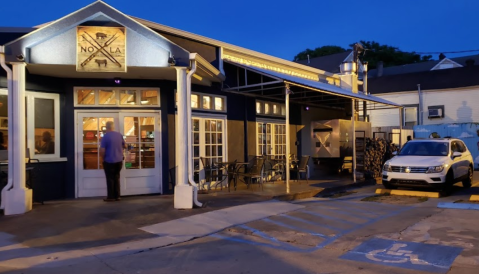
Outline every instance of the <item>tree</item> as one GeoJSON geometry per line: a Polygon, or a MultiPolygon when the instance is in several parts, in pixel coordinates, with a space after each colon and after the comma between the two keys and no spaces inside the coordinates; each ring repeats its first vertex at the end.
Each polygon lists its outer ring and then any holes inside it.
{"type": "Polygon", "coordinates": [[[406,52],[399,50],[399,48],[387,45],[382,45],[377,42],[373,41],[360,41],[364,47],[365,51],[359,55],[361,61],[365,61],[368,62],[368,68],[372,69],[376,68],[379,61],[383,62],[384,67],[396,66],[415,63],[424,62],[432,60],[432,55],[424,55],[422,56],[413,51],[414,52],[406,52]]]}
{"type": "MultiPolygon", "coordinates": [[[[376,68],[379,61],[383,62],[384,67],[396,66],[422,62],[433,60],[431,55],[421,55],[414,52],[406,52],[399,50],[399,48],[387,45],[382,45],[374,41],[360,41],[366,51],[360,53],[359,57],[362,62],[368,62],[368,68],[372,69],[376,68]]],[[[294,57],[294,61],[307,60],[309,54],[310,59],[311,58],[339,53],[347,51],[339,46],[323,46],[315,49],[316,50],[307,49],[299,53],[294,57]]],[[[353,44],[349,45],[352,49],[353,44]]]]}
{"type": "Polygon", "coordinates": [[[319,47],[313,50],[309,49],[309,48],[299,53],[294,57],[294,61],[307,60],[309,54],[309,58],[311,58],[329,55],[339,53],[345,52],[347,50],[343,48],[338,46],[326,45],[328,46],[325,46],[319,47]]]}

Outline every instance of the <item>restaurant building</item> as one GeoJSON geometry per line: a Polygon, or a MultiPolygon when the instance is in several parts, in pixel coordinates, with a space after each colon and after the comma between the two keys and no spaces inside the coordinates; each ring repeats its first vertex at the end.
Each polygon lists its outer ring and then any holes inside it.
{"type": "Polygon", "coordinates": [[[124,135],[128,148],[121,176],[122,195],[162,194],[175,192],[175,208],[192,208],[194,203],[199,204],[194,196],[204,175],[199,157],[204,157],[216,162],[236,160],[245,161],[251,155],[299,155],[310,154],[311,120],[356,119],[357,102],[365,102],[368,109],[400,106],[357,90],[357,77],[353,68],[344,70],[342,74],[334,74],[145,20],[129,16],[99,0],[73,13],[59,19],[31,29],[19,28],[0,28],[0,131],[3,135],[2,146],[7,152],[2,160],[5,177],[0,204],[6,215],[23,213],[32,209],[32,201],[106,196],[106,185],[99,154],[99,145],[107,121],[114,121],[117,130],[124,135]],[[26,186],[27,175],[32,171],[33,191],[26,186]],[[33,159],[29,165],[34,170],[24,169],[28,159],[33,159]]]}

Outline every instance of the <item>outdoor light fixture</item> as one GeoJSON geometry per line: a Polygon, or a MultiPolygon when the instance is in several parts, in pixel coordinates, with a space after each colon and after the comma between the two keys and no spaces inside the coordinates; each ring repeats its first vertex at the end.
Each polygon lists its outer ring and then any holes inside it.
{"type": "Polygon", "coordinates": [[[18,55],[16,56],[17,60],[22,62],[25,61],[25,58],[23,54],[18,55]]]}
{"type": "Polygon", "coordinates": [[[309,109],[309,106],[305,106],[304,109],[307,111],[309,111],[310,107],[309,109]]]}
{"type": "Polygon", "coordinates": [[[119,78],[115,78],[114,80],[115,84],[120,84],[121,83],[121,79],[119,78]]]}
{"type": "Polygon", "coordinates": [[[172,66],[174,66],[176,63],[176,61],[173,55],[172,56],[168,58],[168,63],[172,66]]]}

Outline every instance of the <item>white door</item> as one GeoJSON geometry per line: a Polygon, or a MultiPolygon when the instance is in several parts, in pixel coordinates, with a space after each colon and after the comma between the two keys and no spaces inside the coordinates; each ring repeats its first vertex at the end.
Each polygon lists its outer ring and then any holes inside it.
{"type": "Polygon", "coordinates": [[[125,157],[124,165],[121,176],[122,187],[121,191],[122,195],[133,195],[159,193],[161,192],[161,185],[160,139],[160,119],[158,113],[120,113],[120,132],[124,135],[127,146],[125,157]]]}
{"type": "Polygon", "coordinates": [[[99,151],[101,139],[106,129],[105,126],[107,121],[114,121],[116,130],[123,134],[129,149],[125,153],[125,159],[121,173],[121,195],[131,195],[161,193],[160,136],[159,117],[158,113],[77,113],[77,120],[78,124],[77,135],[77,179],[78,197],[89,197],[106,196],[106,181],[102,163],[99,156],[99,151]]]}

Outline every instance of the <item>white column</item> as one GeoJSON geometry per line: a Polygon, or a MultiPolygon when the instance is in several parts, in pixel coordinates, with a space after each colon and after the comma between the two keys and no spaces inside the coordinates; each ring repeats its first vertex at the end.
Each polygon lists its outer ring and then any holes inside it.
{"type": "Polygon", "coordinates": [[[351,132],[352,137],[352,141],[353,159],[352,167],[353,173],[353,181],[356,182],[356,142],[355,123],[355,99],[352,99],[352,114],[351,121],[352,127],[351,125],[352,134],[351,132]]]}
{"type": "Polygon", "coordinates": [[[188,184],[188,149],[187,145],[188,141],[188,134],[192,134],[188,126],[187,100],[191,100],[187,96],[187,73],[185,67],[176,67],[177,75],[177,112],[176,135],[176,158],[177,176],[174,199],[174,207],[177,209],[191,209],[193,206],[193,187],[188,184]]]}
{"type": "Polygon", "coordinates": [[[9,114],[8,120],[9,128],[9,144],[12,146],[8,148],[9,174],[9,180],[13,180],[13,188],[7,192],[6,196],[5,211],[5,215],[24,214],[32,209],[32,190],[26,188],[26,164],[25,160],[26,152],[26,132],[25,97],[25,86],[26,64],[22,62],[14,62],[12,66],[13,77],[12,92],[8,94],[9,114]]]}
{"type": "Polygon", "coordinates": [[[290,194],[290,164],[289,160],[290,150],[290,129],[289,100],[289,96],[290,92],[289,85],[286,85],[285,92],[285,99],[286,119],[286,157],[285,161],[286,169],[285,167],[286,175],[286,193],[290,194]]]}
{"type": "Polygon", "coordinates": [[[399,135],[399,147],[402,148],[402,140],[403,124],[403,108],[399,108],[399,126],[400,130],[399,135]]]}

